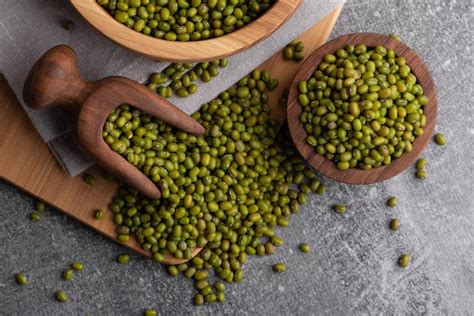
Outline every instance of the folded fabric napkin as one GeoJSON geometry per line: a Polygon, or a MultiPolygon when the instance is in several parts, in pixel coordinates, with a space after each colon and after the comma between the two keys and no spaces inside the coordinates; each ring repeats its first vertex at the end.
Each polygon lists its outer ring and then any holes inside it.
{"type": "MultiPolygon", "coordinates": [[[[67,44],[76,50],[79,60],[79,66],[85,79],[92,81],[108,76],[115,75],[124,76],[144,83],[149,74],[163,69],[170,63],[154,61],[130,52],[107,39],[96,31],[78,15],[68,1],[60,0],[41,1],[33,0],[1,0],[0,5],[0,71],[7,79],[41,137],[46,142],[60,164],[72,177],[89,168],[93,163],[81,150],[75,141],[72,131],[73,119],[61,109],[50,109],[39,111],[32,110],[25,106],[22,99],[22,88],[30,68],[42,54],[55,45],[67,44]],[[71,19],[74,23],[74,30],[65,30],[60,25],[61,19],[71,19]]],[[[339,6],[343,4],[345,0],[305,0],[296,13],[279,29],[263,41],[247,50],[229,58],[229,67],[220,70],[219,79],[207,84],[199,83],[200,88],[197,93],[186,98],[170,98],[171,102],[188,113],[192,113],[273,55],[285,45],[308,29],[339,6]]]]}

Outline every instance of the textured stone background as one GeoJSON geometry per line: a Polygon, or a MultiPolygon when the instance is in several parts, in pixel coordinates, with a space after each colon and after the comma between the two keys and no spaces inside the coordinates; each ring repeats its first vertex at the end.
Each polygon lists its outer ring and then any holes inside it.
{"type": "Polygon", "coordinates": [[[474,256],[473,149],[474,130],[472,106],[469,102],[473,93],[472,28],[473,6],[471,1],[433,1],[353,0],[346,4],[332,36],[359,31],[401,34],[404,41],[422,56],[432,71],[438,89],[439,105],[438,130],[444,133],[449,142],[443,148],[431,143],[424,156],[428,159],[429,180],[420,181],[415,178],[413,168],[382,184],[361,187],[344,185],[326,181],[328,192],[324,197],[316,196],[292,218],[290,227],[279,232],[287,241],[272,257],[252,258],[245,268],[245,277],[241,284],[232,284],[227,290],[225,303],[196,308],[190,304],[193,293],[191,282],[182,278],[169,278],[162,267],[133,254],[130,266],[120,266],[113,261],[125,249],[52,209],[46,211],[43,221],[34,224],[26,218],[33,206],[33,198],[0,181],[0,314],[10,315],[105,314],[140,314],[144,308],[155,307],[162,314],[237,314],[241,315],[340,314],[472,314],[474,310],[474,256]],[[85,262],[86,270],[78,274],[73,282],[61,281],[60,274],[72,259],[85,262]],[[28,287],[18,287],[13,280],[14,272],[26,270],[32,282],[28,287]],[[403,272],[395,263],[401,251],[412,254],[412,264],[403,272]],[[66,304],[57,303],[53,296],[55,289],[65,289],[72,299],[66,304]],[[271,272],[270,265],[278,261],[287,262],[288,271],[278,276],[271,272]],[[329,206],[340,202],[349,205],[349,211],[342,217],[331,211],[329,206]],[[400,231],[394,234],[386,227],[392,216],[400,217],[402,225],[400,231]],[[307,256],[297,252],[297,245],[303,241],[310,243],[314,251],[307,256]],[[398,196],[400,203],[395,209],[385,208],[384,203],[389,195],[398,196]]]}

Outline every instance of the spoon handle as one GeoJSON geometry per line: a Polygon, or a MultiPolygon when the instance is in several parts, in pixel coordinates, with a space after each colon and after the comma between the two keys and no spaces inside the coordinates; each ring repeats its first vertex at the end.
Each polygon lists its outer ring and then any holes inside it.
{"type": "Polygon", "coordinates": [[[68,46],[60,45],[52,48],[43,55],[35,64],[31,70],[25,82],[23,90],[23,98],[26,104],[31,107],[39,110],[54,107],[64,106],[79,109],[82,104],[93,91],[93,84],[87,82],[82,79],[77,63],[77,58],[75,52],[68,46]]]}

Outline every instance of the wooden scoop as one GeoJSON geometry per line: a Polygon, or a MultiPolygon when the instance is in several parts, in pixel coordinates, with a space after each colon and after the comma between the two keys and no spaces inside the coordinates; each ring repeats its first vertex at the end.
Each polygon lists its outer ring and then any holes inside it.
{"type": "Polygon", "coordinates": [[[132,80],[122,77],[108,77],[92,83],[83,80],[78,69],[76,55],[72,48],[61,45],[52,48],[42,56],[32,68],[25,83],[23,91],[23,99],[28,106],[39,110],[54,107],[64,106],[69,108],[77,114],[77,139],[84,150],[103,168],[124,182],[150,198],[157,199],[162,195],[156,185],[138,169],[117,153],[112,150],[102,137],[103,126],[109,114],[118,106],[122,104],[129,104],[154,116],[182,130],[192,134],[200,135],[204,134],[204,129],[198,122],[163,98],[159,96],[144,86],[132,80]]]}

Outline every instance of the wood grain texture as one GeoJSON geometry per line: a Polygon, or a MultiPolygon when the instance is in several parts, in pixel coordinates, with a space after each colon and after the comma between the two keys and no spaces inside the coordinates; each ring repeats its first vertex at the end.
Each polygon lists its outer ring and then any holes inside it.
{"type": "Polygon", "coordinates": [[[292,83],[289,98],[289,103],[287,111],[290,134],[298,150],[311,166],[324,175],[337,181],[352,184],[366,184],[380,182],[395,176],[413,164],[423,151],[430,140],[436,122],[437,108],[437,102],[436,89],[430,72],[416,52],[404,44],[385,35],[372,33],[356,33],[342,36],[330,41],[315,51],[302,65],[292,83]],[[354,168],[343,171],[338,169],[333,162],[316,153],[313,147],[306,142],[307,134],[299,119],[302,110],[298,102],[298,91],[297,86],[300,81],[308,79],[326,54],[334,52],[348,44],[364,44],[370,47],[381,45],[394,50],[396,55],[405,57],[408,65],[417,78],[429,100],[428,104],[424,108],[424,112],[427,118],[427,123],[421,136],[416,138],[411,152],[403,154],[388,165],[368,170],[363,170],[354,168]]]}
{"type": "MultiPolygon", "coordinates": [[[[116,226],[113,222],[112,212],[106,210],[104,219],[98,221],[94,217],[94,211],[99,208],[106,209],[116,193],[118,186],[116,182],[107,180],[103,177],[104,173],[99,167],[93,167],[87,172],[95,176],[96,180],[95,186],[86,185],[80,176],[71,178],[63,171],[46,145],[41,139],[33,127],[4,78],[0,74],[0,136],[0,177],[6,181],[63,212],[71,217],[111,239],[116,240],[116,226]]],[[[300,64],[284,61],[280,51],[276,55],[263,64],[260,68],[268,70],[281,82],[277,90],[271,93],[269,97],[272,110],[272,116],[281,123],[286,119],[286,107],[278,104],[277,100],[285,87],[289,87],[300,64]]],[[[306,55],[324,43],[329,35],[342,8],[338,8],[299,38],[305,42],[306,55]]],[[[143,250],[133,237],[123,245],[149,258],[149,253],[143,250]]]]}
{"type": "Polygon", "coordinates": [[[23,91],[23,98],[26,104],[37,110],[53,107],[66,106],[73,109],[77,117],[76,136],[81,146],[94,161],[110,173],[147,196],[155,199],[160,197],[160,192],[156,185],[138,169],[117,153],[112,150],[102,137],[103,126],[109,114],[120,104],[130,104],[180,129],[196,135],[204,134],[204,129],[198,122],[178,108],[143,85],[123,77],[108,77],[93,83],[86,82],[81,77],[74,51],[68,46],[59,45],[51,49],[42,56],[33,67],[26,80],[23,91]]]}
{"type": "Polygon", "coordinates": [[[72,4],[82,16],[86,20],[97,30],[116,43],[135,52],[160,61],[188,62],[207,61],[221,58],[235,54],[250,47],[264,39],[280,27],[285,21],[291,17],[303,0],[279,0],[259,18],[240,29],[220,37],[201,41],[177,42],[159,39],[135,31],[118,22],[94,0],[70,0],[72,4]]]}

